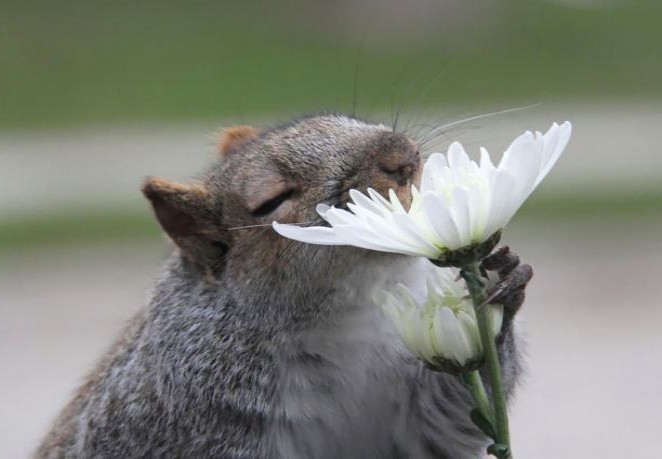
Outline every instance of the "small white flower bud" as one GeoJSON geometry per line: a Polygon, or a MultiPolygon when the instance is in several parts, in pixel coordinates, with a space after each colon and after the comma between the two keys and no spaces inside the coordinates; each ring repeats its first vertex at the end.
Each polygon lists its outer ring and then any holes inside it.
{"type": "MultiPolygon", "coordinates": [[[[454,373],[474,370],[482,363],[483,353],[474,308],[463,283],[456,282],[458,270],[439,267],[433,277],[427,279],[426,294],[424,301],[417,301],[411,291],[404,285],[398,284],[393,291],[380,291],[376,296],[375,301],[380,304],[391,319],[407,347],[419,358],[435,369],[454,373]]],[[[496,336],[500,331],[503,318],[503,307],[499,305],[485,305],[492,315],[493,332],[496,336]]]]}

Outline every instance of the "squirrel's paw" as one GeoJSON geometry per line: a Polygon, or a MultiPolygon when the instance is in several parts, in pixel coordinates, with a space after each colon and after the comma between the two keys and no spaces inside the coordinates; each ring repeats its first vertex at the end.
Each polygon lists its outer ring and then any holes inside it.
{"type": "Polygon", "coordinates": [[[481,261],[480,268],[484,276],[487,277],[487,271],[497,272],[499,281],[494,287],[489,290],[486,298],[485,303],[498,303],[503,304],[505,314],[511,317],[514,316],[523,304],[525,297],[525,289],[533,274],[533,270],[531,266],[524,263],[520,263],[520,259],[515,253],[511,252],[508,246],[504,246],[499,248],[481,261]]]}

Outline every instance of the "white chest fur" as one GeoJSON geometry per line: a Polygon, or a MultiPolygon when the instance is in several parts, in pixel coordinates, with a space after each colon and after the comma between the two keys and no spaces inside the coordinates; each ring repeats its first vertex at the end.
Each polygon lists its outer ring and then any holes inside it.
{"type": "Polygon", "coordinates": [[[292,341],[290,349],[282,363],[274,421],[269,427],[270,444],[285,458],[367,457],[388,456],[395,427],[403,422],[408,403],[406,377],[413,369],[411,357],[403,347],[391,324],[371,298],[373,288],[399,281],[403,281],[410,285],[419,283],[422,265],[408,261],[407,265],[389,270],[393,274],[381,272],[355,277],[355,285],[345,287],[342,294],[333,300],[340,313],[330,320],[300,334],[292,341]],[[358,301],[363,304],[347,304],[358,301]]]}

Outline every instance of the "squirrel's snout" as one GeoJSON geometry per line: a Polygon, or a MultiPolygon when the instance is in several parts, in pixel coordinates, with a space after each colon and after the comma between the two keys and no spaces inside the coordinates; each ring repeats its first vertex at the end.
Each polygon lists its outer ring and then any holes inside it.
{"type": "Polygon", "coordinates": [[[411,184],[419,186],[422,168],[422,162],[417,145],[412,141],[406,138],[401,138],[399,142],[387,149],[383,150],[377,160],[377,169],[372,179],[373,187],[385,195],[387,195],[389,189],[393,189],[402,203],[408,205],[411,200],[411,184]]]}
{"type": "Polygon", "coordinates": [[[395,182],[399,186],[406,186],[410,184],[412,178],[415,174],[417,170],[418,165],[412,162],[399,165],[395,168],[391,168],[385,167],[380,165],[380,169],[382,173],[395,182]]]}
{"type": "Polygon", "coordinates": [[[408,186],[418,173],[420,176],[421,160],[417,145],[409,139],[404,139],[400,142],[395,147],[383,152],[378,159],[378,165],[380,172],[384,174],[387,178],[392,179],[399,186],[408,186]]]}

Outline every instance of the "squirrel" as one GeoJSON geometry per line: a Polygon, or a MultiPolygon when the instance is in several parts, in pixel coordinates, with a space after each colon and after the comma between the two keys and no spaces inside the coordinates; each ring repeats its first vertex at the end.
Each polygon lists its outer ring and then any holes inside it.
{"type": "MultiPolygon", "coordinates": [[[[229,127],[220,139],[217,158],[195,184],[180,184],[160,178],[147,178],[142,188],[162,229],[175,244],[146,307],[137,314],[63,410],[35,454],[39,458],[213,457],[218,458],[452,458],[479,457],[489,440],[470,420],[471,396],[456,376],[430,371],[406,349],[381,309],[373,301],[373,289],[401,282],[414,287],[435,267],[425,259],[342,246],[309,245],[282,238],[267,225],[272,222],[320,222],[314,207],[320,203],[342,207],[349,201],[349,190],[371,187],[384,195],[392,188],[403,202],[411,202],[411,184],[419,182],[423,163],[416,142],[391,128],[340,114],[306,116],[276,127],[261,130],[248,126],[229,127]]],[[[507,395],[512,396],[522,366],[514,316],[522,303],[531,268],[504,247],[483,260],[483,268],[498,272],[501,282],[496,300],[503,303],[507,314],[497,343],[507,395]]]]}

